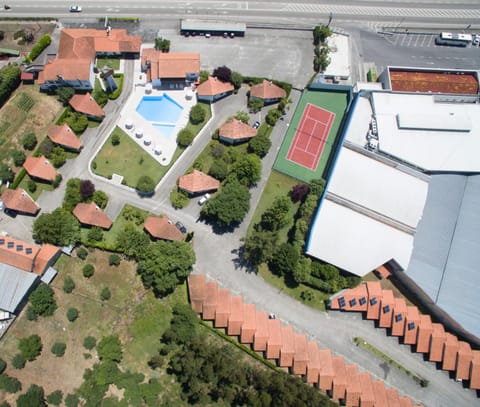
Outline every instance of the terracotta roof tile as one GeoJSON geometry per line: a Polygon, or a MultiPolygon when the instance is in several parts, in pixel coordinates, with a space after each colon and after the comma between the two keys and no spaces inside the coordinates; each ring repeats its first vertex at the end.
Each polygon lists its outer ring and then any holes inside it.
{"type": "Polygon", "coordinates": [[[430,340],[433,330],[431,319],[429,315],[420,315],[420,319],[417,338],[417,345],[416,350],[417,352],[426,353],[429,351],[430,344],[430,340]]]}
{"type": "Polygon", "coordinates": [[[80,223],[84,225],[95,226],[108,230],[112,224],[112,220],[106,215],[104,211],[100,208],[93,202],[91,203],[78,203],[73,211],[73,215],[78,219],[80,223]]]}
{"type": "Polygon", "coordinates": [[[347,289],[342,291],[335,297],[331,299],[330,306],[331,309],[341,309],[345,311],[367,311],[368,305],[368,296],[366,284],[361,284],[353,288],[347,289]]]}
{"type": "Polygon", "coordinates": [[[267,343],[267,354],[266,352],[267,359],[280,359],[280,350],[282,346],[282,340],[281,325],[279,320],[275,319],[268,319],[268,325],[269,337],[267,343]]]}
{"type": "Polygon", "coordinates": [[[471,389],[480,390],[480,351],[478,350],[473,350],[472,353],[472,358],[470,370],[470,387],[471,389]]]}
{"type": "Polygon", "coordinates": [[[433,323],[432,326],[433,330],[430,343],[429,360],[433,362],[439,362],[442,360],[443,346],[446,340],[446,336],[444,328],[442,324],[437,323],[433,323]]]}
{"type": "Polygon", "coordinates": [[[312,384],[317,384],[319,381],[319,376],[321,367],[320,363],[320,359],[318,345],[316,341],[309,341],[307,345],[308,354],[307,371],[307,383],[312,384]]]}
{"type": "Polygon", "coordinates": [[[184,237],[183,233],[177,228],[167,216],[159,217],[153,216],[149,216],[145,221],[144,226],[145,230],[153,237],[158,239],[162,239],[172,241],[182,241],[184,237]]]}
{"type": "Polygon", "coordinates": [[[209,76],[207,80],[200,84],[197,88],[197,94],[200,96],[214,96],[229,92],[233,92],[234,86],[229,82],[223,82],[214,77],[209,76]]]}
{"type": "Polygon", "coordinates": [[[20,77],[21,81],[29,80],[33,80],[34,78],[34,74],[30,72],[28,72],[22,71],[20,77]]]}
{"type": "Polygon", "coordinates": [[[54,181],[57,175],[57,171],[49,161],[43,156],[39,157],[29,156],[24,162],[23,166],[29,175],[36,178],[51,182],[54,181]]]}
{"type": "Polygon", "coordinates": [[[205,299],[203,303],[202,318],[205,320],[214,320],[215,316],[215,312],[218,302],[218,286],[217,282],[213,281],[206,282],[206,294],[205,299]]]}
{"type": "Polygon", "coordinates": [[[394,304],[395,302],[392,290],[383,290],[383,294],[382,296],[380,314],[379,327],[384,328],[389,328],[392,326],[393,310],[394,304]]]}
{"type": "Polygon", "coordinates": [[[413,407],[413,405],[412,400],[408,397],[404,396],[400,396],[402,397],[399,397],[400,405],[402,407],[413,407]]]}
{"type": "Polygon", "coordinates": [[[142,54],[141,58],[143,67],[149,60],[151,68],[147,74],[147,80],[150,81],[159,78],[185,78],[187,74],[192,73],[200,74],[200,53],[164,53],[158,50],[151,48],[142,49],[142,54]]]}
{"type": "Polygon", "coordinates": [[[7,264],[25,271],[32,272],[34,265],[34,260],[39,251],[38,246],[32,245],[8,236],[0,235],[0,263],[7,264]]]}
{"type": "Polygon", "coordinates": [[[250,91],[250,96],[255,97],[261,99],[280,99],[286,97],[286,93],[285,90],[276,85],[269,81],[263,79],[263,82],[259,84],[251,86],[250,91]]]}
{"type": "Polygon", "coordinates": [[[377,380],[376,380],[372,382],[372,384],[375,400],[375,405],[380,407],[381,406],[388,406],[386,391],[383,381],[377,380]]]}
{"type": "Polygon", "coordinates": [[[91,95],[87,92],[86,94],[77,94],[73,95],[69,102],[70,106],[77,112],[92,116],[99,117],[104,117],[105,113],[101,107],[97,103],[91,95]]]}
{"type": "Polygon", "coordinates": [[[245,319],[244,313],[243,302],[242,298],[239,296],[230,296],[230,303],[231,311],[230,316],[228,322],[227,334],[233,336],[239,336],[241,333],[241,328],[243,323],[245,319]]]}
{"type": "Polygon", "coordinates": [[[42,84],[48,81],[57,81],[60,77],[65,80],[73,80],[90,81],[93,71],[93,64],[92,59],[63,58],[61,59],[56,59],[45,64],[43,70],[39,74],[37,83],[42,84]]]}
{"type": "Polygon", "coordinates": [[[358,370],[356,365],[345,365],[346,372],[346,376],[347,380],[345,400],[345,406],[350,407],[359,406],[360,402],[361,389],[360,384],[358,370]]]}
{"type": "Polygon", "coordinates": [[[365,372],[363,372],[358,374],[361,389],[360,404],[363,407],[374,407],[376,404],[372,381],[370,374],[365,372]]]}
{"type": "Polygon", "coordinates": [[[214,178],[202,172],[194,169],[192,173],[181,176],[178,180],[178,184],[179,188],[186,191],[190,193],[198,193],[217,190],[220,186],[220,182],[214,178]]]}
{"type": "Polygon", "coordinates": [[[264,311],[256,311],[256,329],[254,337],[253,349],[258,352],[267,350],[267,342],[269,338],[268,321],[268,314],[264,311]]]}
{"type": "Polygon", "coordinates": [[[203,309],[203,303],[206,298],[206,280],[205,275],[198,275],[190,274],[188,277],[188,285],[190,301],[192,305],[193,310],[198,313],[202,313],[203,309]]]}
{"type": "Polygon", "coordinates": [[[21,188],[14,189],[5,189],[0,198],[4,205],[7,209],[18,212],[27,214],[36,215],[40,209],[40,208],[37,204],[30,196],[26,191],[21,188]]]}
{"type": "Polygon", "coordinates": [[[392,326],[391,334],[394,336],[403,336],[405,331],[405,325],[407,309],[405,300],[402,298],[395,298],[394,303],[392,326]]]}
{"type": "Polygon", "coordinates": [[[368,299],[367,303],[368,307],[367,312],[367,319],[380,319],[380,309],[383,292],[380,282],[367,282],[366,284],[368,295],[368,299]]]}
{"type": "Polygon", "coordinates": [[[319,387],[324,391],[331,391],[333,384],[333,379],[335,375],[333,364],[333,357],[329,349],[319,349],[319,356],[321,369],[320,372],[320,376],[319,387]]]}
{"type": "Polygon", "coordinates": [[[281,326],[281,332],[282,344],[280,352],[280,356],[279,367],[293,367],[293,359],[295,352],[295,344],[293,328],[290,326],[281,326]]]}
{"type": "Polygon", "coordinates": [[[254,335],[256,330],[256,310],[254,304],[244,304],[244,319],[241,327],[240,342],[245,344],[249,344],[253,343],[254,339],[254,335]]]}
{"type": "Polygon", "coordinates": [[[442,362],[443,360],[442,369],[445,370],[451,371],[455,370],[456,365],[457,353],[459,350],[459,345],[458,340],[456,336],[446,332],[446,340],[444,344],[443,349],[442,362]]]}
{"type": "Polygon", "coordinates": [[[293,361],[293,374],[301,375],[305,375],[307,371],[307,364],[309,360],[307,342],[307,337],[303,334],[294,334],[294,347],[295,351],[293,361]]]}
{"type": "Polygon", "coordinates": [[[459,349],[457,354],[456,363],[456,380],[468,380],[470,376],[470,366],[473,356],[472,350],[469,343],[463,341],[459,341],[459,349]]]}
{"type": "Polygon", "coordinates": [[[257,130],[251,126],[238,120],[234,118],[222,125],[219,130],[219,137],[230,140],[243,140],[251,138],[255,136],[257,132],[257,130]]]}
{"type": "Polygon", "coordinates": [[[217,328],[227,328],[228,324],[228,320],[230,315],[230,290],[226,289],[218,289],[218,299],[215,314],[214,326],[217,328]]]}
{"type": "Polygon", "coordinates": [[[383,265],[379,267],[375,270],[381,275],[382,278],[389,278],[391,276],[391,272],[383,265]]]}
{"type": "Polygon", "coordinates": [[[39,252],[35,258],[33,270],[32,270],[36,275],[42,276],[46,269],[50,264],[49,264],[55,256],[56,257],[60,252],[60,248],[50,244],[43,244],[40,248],[39,252]]]}
{"type": "Polygon", "coordinates": [[[417,338],[417,333],[420,322],[420,317],[417,306],[407,306],[407,310],[405,330],[404,341],[405,344],[410,345],[416,344],[417,338]]]}
{"type": "Polygon", "coordinates": [[[388,403],[388,407],[400,407],[400,403],[399,396],[397,390],[389,388],[387,389],[386,390],[387,399],[388,403]]]}
{"type": "Polygon", "coordinates": [[[333,357],[332,361],[333,365],[334,373],[332,393],[332,398],[336,400],[340,400],[345,398],[346,389],[347,381],[346,371],[344,359],[343,357],[333,357]]]}
{"type": "Polygon", "coordinates": [[[51,141],[61,146],[71,149],[79,151],[83,146],[82,142],[80,140],[71,129],[67,123],[60,125],[52,125],[49,129],[47,134],[51,141]]]}

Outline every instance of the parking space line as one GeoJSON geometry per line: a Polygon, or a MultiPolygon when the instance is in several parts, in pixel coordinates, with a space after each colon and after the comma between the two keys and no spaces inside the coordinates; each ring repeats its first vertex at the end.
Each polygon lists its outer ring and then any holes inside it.
{"type": "Polygon", "coordinates": [[[420,46],[423,47],[426,39],[427,39],[427,37],[425,34],[422,39],[422,42],[420,46]]]}

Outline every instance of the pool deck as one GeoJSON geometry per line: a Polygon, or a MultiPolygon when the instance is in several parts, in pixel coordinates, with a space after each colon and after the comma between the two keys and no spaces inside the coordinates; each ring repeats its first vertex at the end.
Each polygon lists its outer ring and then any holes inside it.
{"type": "Polygon", "coordinates": [[[179,91],[169,91],[151,89],[147,86],[145,74],[141,72],[141,61],[136,59],[135,63],[133,87],[131,95],[121,112],[117,125],[124,131],[142,148],[163,166],[169,165],[177,148],[176,135],[188,124],[190,109],[197,103],[195,94],[189,99],[186,98],[186,92],[189,88],[179,91]],[[162,96],[164,93],[184,108],[180,115],[170,136],[164,136],[161,131],[153,126],[153,123],[163,124],[159,122],[151,122],[147,120],[136,111],[138,105],[144,96],[162,96]],[[136,134],[140,128],[142,131],[142,135],[136,134]],[[151,139],[150,143],[146,142],[151,139]],[[131,128],[128,124],[132,124],[131,128]]]}

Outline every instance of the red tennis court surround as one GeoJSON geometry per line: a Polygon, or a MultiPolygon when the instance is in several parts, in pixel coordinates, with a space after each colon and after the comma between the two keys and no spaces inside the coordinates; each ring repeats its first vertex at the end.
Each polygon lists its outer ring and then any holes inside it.
{"type": "Polygon", "coordinates": [[[330,130],[335,118],[335,113],[323,109],[308,103],[306,106],[298,127],[296,130],[292,143],[287,154],[287,159],[297,164],[312,170],[316,170],[319,161],[324,147],[328,138],[330,130]]]}

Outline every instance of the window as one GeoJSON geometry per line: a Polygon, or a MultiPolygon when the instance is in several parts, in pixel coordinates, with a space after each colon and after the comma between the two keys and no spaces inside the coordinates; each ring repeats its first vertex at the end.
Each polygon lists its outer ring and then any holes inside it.
{"type": "Polygon", "coordinates": [[[383,313],[387,313],[390,312],[390,307],[391,306],[387,305],[383,307],[383,313]]]}
{"type": "Polygon", "coordinates": [[[397,314],[395,317],[395,321],[398,322],[402,321],[403,320],[403,316],[401,314],[397,314]]]}
{"type": "Polygon", "coordinates": [[[414,322],[410,322],[408,325],[408,330],[413,330],[415,328],[415,324],[414,322]]]}
{"type": "Polygon", "coordinates": [[[346,306],[346,303],[344,297],[340,297],[338,300],[340,308],[341,307],[342,308],[346,306]]]}
{"type": "Polygon", "coordinates": [[[12,248],[14,247],[14,242],[8,242],[7,245],[7,247],[11,249],[12,248]]]}
{"type": "Polygon", "coordinates": [[[366,299],[365,297],[361,297],[359,301],[360,305],[364,305],[366,303],[366,299]]]}
{"type": "Polygon", "coordinates": [[[356,299],[351,299],[350,302],[349,301],[351,307],[353,307],[357,304],[356,299]]]}
{"type": "Polygon", "coordinates": [[[23,249],[23,245],[19,244],[16,246],[16,250],[18,251],[22,251],[23,249]]]}
{"type": "Polygon", "coordinates": [[[370,299],[370,303],[372,306],[377,304],[377,300],[376,297],[372,297],[374,298],[370,299]]]}

